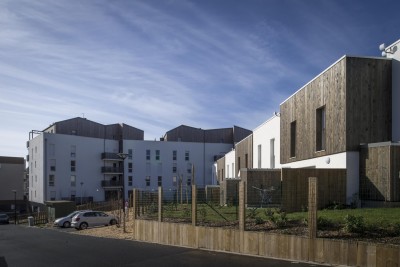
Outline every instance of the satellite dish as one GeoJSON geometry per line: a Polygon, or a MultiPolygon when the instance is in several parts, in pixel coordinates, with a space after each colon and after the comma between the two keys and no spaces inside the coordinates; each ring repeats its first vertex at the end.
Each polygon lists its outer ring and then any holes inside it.
{"type": "Polygon", "coordinates": [[[384,51],[386,48],[385,43],[382,43],[379,47],[380,51],[384,51]]]}

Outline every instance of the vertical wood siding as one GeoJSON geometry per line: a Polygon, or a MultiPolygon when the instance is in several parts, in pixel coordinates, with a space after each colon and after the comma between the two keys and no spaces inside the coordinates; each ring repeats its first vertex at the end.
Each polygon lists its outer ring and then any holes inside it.
{"type": "Polygon", "coordinates": [[[378,142],[389,141],[391,136],[391,60],[382,59],[344,57],[331,67],[297,92],[280,106],[281,118],[281,164],[342,152],[358,150],[360,143],[378,142]],[[316,110],[325,105],[326,117],[326,148],[322,151],[316,151],[316,110]],[[295,158],[290,156],[290,125],[295,120],[297,125],[295,158]]]}

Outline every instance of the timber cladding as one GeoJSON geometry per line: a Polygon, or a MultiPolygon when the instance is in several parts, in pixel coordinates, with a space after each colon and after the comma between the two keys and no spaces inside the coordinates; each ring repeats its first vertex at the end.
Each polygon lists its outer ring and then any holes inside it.
{"type": "Polygon", "coordinates": [[[400,146],[388,143],[388,144],[375,145],[370,147],[364,146],[361,148],[360,155],[360,197],[362,200],[385,201],[397,202],[400,201],[400,183],[399,179],[400,169],[400,146]]]}
{"type": "Polygon", "coordinates": [[[318,188],[317,205],[318,209],[322,209],[334,202],[344,204],[346,203],[346,169],[298,169],[282,168],[282,208],[287,212],[293,212],[305,210],[308,205],[308,177],[317,177],[318,188]]]}
{"type": "Polygon", "coordinates": [[[281,205],[281,169],[241,169],[241,176],[242,180],[246,182],[246,202],[248,206],[257,207],[264,207],[269,204],[281,205]]]}
{"type": "Polygon", "coordinates": [[[240,142],[235,145],[235,170],[237,174],[239,170],[243,168],[252,168],[253,166],[253,135],[250,135],[244,139],[240,142]]]}
{"type": "Polygon", "coordinates": [[[298,91],[280,106],[281,120],[280,128],[281,148],[281,164],[349,151],[357,150],[361,143],[380,142],[389,141],[391,137],[391,61],[386,59],[344,57],[337,62],[298,91]],[[324,108],[325,123],[323,149],[319,149],[318,130],[318,111],[324,108]]]}

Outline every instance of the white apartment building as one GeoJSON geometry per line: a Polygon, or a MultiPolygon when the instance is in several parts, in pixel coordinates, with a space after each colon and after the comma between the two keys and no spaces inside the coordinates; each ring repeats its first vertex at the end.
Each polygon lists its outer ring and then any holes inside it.
{"type": "Polygon", "coordinates": [[[181,181],[185,185],[197,184],[200,188],[213,183],[213,165],[216,157],[229,151],[233,148],[235,140],[247,135],[251,132],[239,127],[221,129],[205,130],[184,126],[178,127],[170,131],[159,141],[143,141],[143,131],[124,124],[103,125],[81,118],[72,119],[55,123],[43,131],[32,131],[28,144],[29,158],[29,202],[40,204],[50,200],[74,200],[80,202],[109,200],[121,195],[127,198],[133,189],[155,190],[160,186],[166,189],[175,189],[181,181]]]}

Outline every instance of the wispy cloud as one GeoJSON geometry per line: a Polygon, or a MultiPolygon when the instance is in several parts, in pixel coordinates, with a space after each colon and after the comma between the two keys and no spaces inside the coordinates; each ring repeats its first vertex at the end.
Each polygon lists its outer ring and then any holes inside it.
{"type": "MultiPolygon", "coordinates": [[[[87,118],[104,124],[123,122],[144,130],[147,140],[162,136],[164,132],[181,124],[207,128],[228,127],[234,124],[252,129],[272,115],[273,111],[279,110],[279,103],[331,63],[337,55],[347,53],[343,47],[351,47],[352,40],[347,40],[357,31],[366,33],[359,27],[362,23],[349,18],[351,8],[343,4],[330,1],[313,1],[313,6],[292,0],[280,1],[251,1],[246,3],[226,1],[209,2],[197,1],[54,1],[4,0],[0,11],[0,123],[8,126],[7,130],[1,130],[2,139],[24,144],[26,140],[20,140],[32,129],[43,129],[53,122],[85,114],[87,118]],[[19,142],[14,136],[20,136],[19,142]]],[[[0,142],[0,152],[6,155],[20,155],[24,153],[0,142]]],[[[363,39],[356,42],[367,42],[363,39]]]]}

